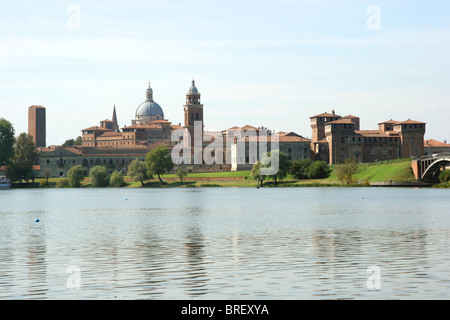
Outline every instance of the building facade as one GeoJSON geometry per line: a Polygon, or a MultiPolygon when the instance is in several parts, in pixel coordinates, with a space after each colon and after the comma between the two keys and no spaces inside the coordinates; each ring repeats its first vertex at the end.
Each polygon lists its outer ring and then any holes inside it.
{"type": "Polygon", "coordinates": [[[362,163],[379,161],[409,157],[414,156],[419,156],[424,154],[424,137],[426,124],[422,122],[412,120],[400,121],[389,120],[384,122],[378,123],[378,130],[360,130],[360,122],[358,117],[351,115],[343,117],[336,115],[334,111],[330,114],[326,113],[310,117],[313,136],[311,142],[311,151],[314,160],[322,160],[332,164],[340,163],[350,158],[362,163]]]}

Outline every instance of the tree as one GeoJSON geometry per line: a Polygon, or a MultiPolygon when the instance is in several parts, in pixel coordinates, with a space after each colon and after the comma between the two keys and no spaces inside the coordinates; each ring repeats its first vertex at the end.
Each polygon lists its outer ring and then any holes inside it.
{"type": "Polygon", "coordinates": [[[6,165],[11,158],[12,158],[14,154],[15,132],[13,125],[8,121],[3,118],[0,118],[0,166],[6,165]]]}
{"type": "Polygon", "coordinates": [[[7,174],[11,180],[19,180],[17,181],[25,180],[28,184],[28,180],[29,180],[33,173],[33,164],[37,156],[36,148],[31,135],[25,133],[21,133],[17,138],[14,145],[14,155],[12,159],[8,162],[7,167],[7,174]]]}
{"type": "Polygon", "coordinates": [[[109,176],[106,168],[102,166],[98,165],[90,169],[89,175],[90,175],[92,185],[95,187],[104,187],[108,186],[109,182],[109,176]]]}
{"type": "Polygon", "coordinates": [[[336,172],[338,180],[344,183],[351,183],[355,179],[352,177],[360,171],[360,167],[358,162],[357,162],[353,159],[346,159],[343,164],[339,164],[336,168],[336,172]]]}
{"type": "Polygon", "coordinates": [[[297,180],[304,179],[308,178],[307,169],[312,163],[311,159],[304,159],[302,160],[294,160],[291,166],[290,171],[291,175],[297,180]]]}
{"type": "Polygon", "coordinates": [[[131,177],[134,181],[140,181],[142,186],[144,186],[144,180],[146,180],[150,178],[147,173],[147,168],[145,162],[138,160],[140,159],[136,159],[131,161],[128,167],[127,175],[131,177]]]}
{"type": "Polygon", "coordinates": [[[79,136],[75,139],[69,139],[65,141],[62,145],[62,147],[66,147],[73,146],[82,145],[82,140],[81,136],[79,136]]]}
{"type": "Polygon", "coordinates": [[[252,179],[257,181],[257,187],[259,187],[261,181],[261,186],[262,186],[265,176],[261,175],[261,171],[262,165],[260,161],[258,160],[253,166],[252,171],[251,169],[250,175],[252,179]]]}
{"type": "Polygon", "coordinates": [[[110,185],[114,187],[121,187],[125,185],[124,177],[122,172],[116,170],[111,174],[110,181],[110,185]]]}
{"type": "Polygon", "coordinates": [[[161,145],[155,148],[148,153],[147,153],[145,161],[148,172],[148,175],[156,174],[161,184],[165,183],[161,180],[161,175],[172,170],[174,165],[173,163],[167,147],[161,145]]]}
{"type": "Polygon", "coordinates": [[[180,178],[181,184],[183,184],[183,180],[182,179],[187,176],[187,173],[185,169],[183,168],[185,167],[179,166],[176,172],[176,175],[180,178]]]}
{"type": "Polygon", "coordinates": [[[328,164],[324,161],[314,161],[316,162],[312,162],[310,166],[308,166],[305,170],[305,172],[308,178],[313,179],[323,179],[329,176],[331,169],[330,169],[328,164]]]}
{"type": "Polygon", "coordinates": [[[448,169],[446,170],[441,171],[440,176],[439,174],[439,179],[441,183],[447,182],[450,181],[450,170],[448,169]]]}
{"type": "Polygon", "coordinates": [[[278,150],[274,150],[266,153],[263,157],[263,167],[271,167],[270,160],[273,157],[278,157],[278,171],[274,174],[269,176],[275,180],[275,184],[277,184],[277,180],[283,180],[287,175],[289,171],[290,165],[289,158],[287,154],[278,150]]]}
{"type": "Polygon", "coordinates": [[[77,166],[73,166],[68,172],[68,174],[67,174],[70,186],[75,187],[81,187],[81,182],[84,178],[84,171],[82,166],[80,165],[75,165],[77,166]]]}

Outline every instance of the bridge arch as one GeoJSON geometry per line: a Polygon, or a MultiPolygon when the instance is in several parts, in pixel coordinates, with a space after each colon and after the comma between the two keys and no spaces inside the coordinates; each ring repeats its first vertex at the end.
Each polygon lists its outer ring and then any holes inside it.
{"type": "Polygon", "coordinates": [[[441,154],[436,154],[432,156],[428,156],[423,158],[419,160],[421,163],[422,168],[420,176],[420,180],[435,180],[438,178],[441,168],[446,166],[450,166],[450,153],[439,153],[441,154]]]}

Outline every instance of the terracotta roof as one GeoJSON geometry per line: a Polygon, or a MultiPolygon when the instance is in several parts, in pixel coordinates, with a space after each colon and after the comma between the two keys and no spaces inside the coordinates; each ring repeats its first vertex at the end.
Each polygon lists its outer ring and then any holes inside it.
{"type": "Polygon", "coordinates": [[[401,122],[396,123],[398,124],[426,124],[423,122],[421,122],[413,120],[408,119],[408,120],[401,122]]]}
{"type": "Polygon", "coordinates": [[[342,117],[342,119],[346,119],[357,118],[359,119],[359,117],[351,115],[347,115],[347,116],[342,117]]]}
{"type": "Polygon", "coordinates": [[[104,137],[121,137],[122,135],[122,133],[120,132],[116,132],[112,131],[114,132],[106,132],[97,138],[100,139],[104,137]]]}
{"type": "Polygon", "coordinates": [[[155,128],[161,129],[161,127],[159,125],[150,123],[150,124],[143,125],[141,124],[135,124],[128,126],[122,128],[122,130],[124,129],[137,128],[141,128],[146,129],[144,128],[157,129],[155,128]]]}
{"type": "Polygon", "coordinates": [[[350,118],[340,118],[342,119],[331,121],[332,122],[328,122],[324,125],[335,124],[353,124],[355,123],[351,121],[350,118]]]}
{"type": "Polygon", "coordinates": [[[392,119],[390,120],[378,123],[378,125],[383,124],[392,124],[399,123],[399,121],[393,120],[392,119]]]}
{"type": "Polygon", "coordinates": [[[429,139],[424,141],[424,146],[427,147],[449,147],[450,149],[450,144],[444,143],[446,142],[441,142],[433,139],[429,139]]]}
{"type": "Polygon", "coordinates": [[[325,112],[326,113],[322,113],[311,117],[309,118],[325,117],[341,117],[338,115],[329,113],[325,112]]]}
{"type": "Polygon", "coordinates": [[[178,125],[171,125],[170,127],[173,129],[183,129],[183,127],[178,125]]]}
{"type": "MultiPolygon", "coordinates": [[[[281,142],[308,142],[311,140],[307,139],[306,139],[300,136],[294,136],[280,135],[278,141],[281,142]]],[[[246,142],[251,141],[259,141],[260,136],[248,136],[244,138],[246,142]]],[[[272,137],[273,136],[265,136],[267,140],[265,141],[270,142],[272,138],[272,137]]],[[[238,141],[243,141],[240,139],[238,139],[238,141]]]]}
{"type": "Polygon", "coordinates": [[[366,137],[392,137],[393,135],[397,135],[398,137],[398,133],[394,131],[384,132],[385,131],[373,130],[355,130],[355,134],[360,135],[366,137]]]}
{"type": "Polygon", "coordinates": [[[151,122],[152,123],[165,123],[169,124],[172,123],[166,120],[156,120],[151,122]]]}
{"type": "Polygon", "coordinates": [[[110,122],[114,123],[114,121],[107,119],[99,122],[110,122]]]}
{"type": "Polygon", "coordinates": [[[92,126],[94,127],[90,127],[82,130],[83,131],[111,131],[110,129],[104,128],[97,126],[92,126]]]}

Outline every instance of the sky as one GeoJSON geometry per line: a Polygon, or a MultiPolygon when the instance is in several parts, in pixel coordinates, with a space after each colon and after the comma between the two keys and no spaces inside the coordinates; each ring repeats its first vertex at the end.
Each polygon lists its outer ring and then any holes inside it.
{"type": "Polygon", "coordinates": [[[425,139],[450,140],[450,2],[446,0],[421,1],[289,0],[188,1],[184,0],[72,1],[38,1],[0,0],[0,117],[13,123],[17,135],[28,130],[28,106],[45,105],[47,117],[47,145],[61,145],[65,140],[80,137],[82,129],[97,125],[101,120],[110,119],[115,104],[119,126],[130,125],[137,108],[145,99],[145,91],[150,80],[154,99],[163,109],[166,118],[174,124],[182,123],[185,96],[194,78],[204,106],[205,130],[219,130],[248,124],[286,132],[293,131],[307,138],[311,137],[310,116],[335,110],[336,114],[343,116],[351,114],[360,117],[361,129],[377,130],[377,123],[392,119],[400,121],[410,119],[427,122],[425,139]]]}

